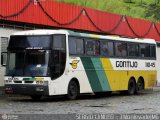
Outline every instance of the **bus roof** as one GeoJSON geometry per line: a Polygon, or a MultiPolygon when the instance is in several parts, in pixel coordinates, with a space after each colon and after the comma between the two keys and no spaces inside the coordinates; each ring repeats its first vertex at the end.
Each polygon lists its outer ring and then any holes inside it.
{"type": "Polygon", "coordinates": [[[156,44],[155,40],[153,39],[149,39],[135,38],[131,39],[133,38],[126,38],[118,36],[110,35],[104,35],[94,34],[86,33],[76,32],[69,30],[62,29],[54,30],[45,29],[42,29],[38,30],[29,30],[25,31],[17,32],[11,35],[44,35],[59,34],[66,34],[72,36],[88,37],[89,38],[105,39],[109,39],[117,41],[128,41],[132,42],[145,43],[149,43],[156,44]]]}

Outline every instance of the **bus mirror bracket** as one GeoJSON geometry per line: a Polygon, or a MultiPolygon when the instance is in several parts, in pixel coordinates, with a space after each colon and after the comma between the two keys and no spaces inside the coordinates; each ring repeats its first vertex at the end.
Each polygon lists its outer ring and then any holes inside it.
{"type": "Polygon", "coordinates": [[[1,64],[2,66],[6,66],[7,56],[7,52],[2,52],[1,55],[1,64]]]}

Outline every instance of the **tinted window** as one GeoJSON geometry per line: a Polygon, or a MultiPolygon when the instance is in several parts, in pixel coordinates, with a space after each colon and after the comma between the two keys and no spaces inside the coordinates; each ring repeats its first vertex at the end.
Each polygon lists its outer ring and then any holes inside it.
{"type": "Polygon", "coordinates": [[[12,50],[21,49],[29,48],[33,49],[31,48],[38,48],[36,49],[41,48],[51,49],[52,45],[51,47],[52,43],[52,36],[46,35],[41,35],[37,36],[31,35],[33,36],[11,36],[10,39],[9,45],[8,49],[12,50]]]}
{"type": "Polygon", "coordinates": [[[113,48],[113,42],[105,41],[101,41],[100,45],[101,47],[101,55],[104,56],[108,57],[109,56],[113,56],[114,54],[114,48],[113,50],[114,46],[113,48]]]}
{"type": "Polygon", "coordinates": [[[151,53],[151,57],[155,58],[156,56],[156,49],[155,45],[151,45],[150,47],[151,53]]]}
{"type": "Polygon", "coordinates": [[[69,53],[72,54],[80,54],[78,55],[84,54],[84,48],[83,39],[78,38],[74,37],[70,37],[69,40],[69,53]]]}
{"type": "Polygon", "coordinates": [[[129,43],[128,46],[128,53],[130,57],[138,57],[139,55],[139,48],[138,44],[134,43],[129,43]]]}
{"type": "Polygon", "coordinates": [[[150,48],[149,44],[140,44],[140,56],[143,57],[150,57],[150,48]]]}
{"type": "Polygon", "coordinates": [[[65,50],[65,35],[53,35],[53,49],[60,50],[65,50]]]}
{"type": "Polygon", "coordinates": [[[127,55],[127,44],[125,43],[119,42],[115,42],[115,53],[117,57],[126,57],[127,55]]]}
{"type": "Polygon", "coordinates": [[[86,56],[87,55],[99,55],[100,52],[99,47],[99,41],[93,40],[86,40],[85,49],[86,56]]]}

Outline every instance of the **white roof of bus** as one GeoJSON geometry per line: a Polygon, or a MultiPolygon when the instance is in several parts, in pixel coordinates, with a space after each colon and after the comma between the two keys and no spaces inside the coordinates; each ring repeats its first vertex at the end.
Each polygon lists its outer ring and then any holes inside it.
{"type": "Polygon", "coordinates": [[[38,30],[29,30],[25,31],[17,32],[11,35],[43,35],[58,34],[67,34],[73,36],[80,36],[85,37],[104,39],[108,39],[120,41],[128,41],[132,42],[147,43],[151,43],[156,44],[156,43],[154,39],[148,39],[134,38],[135,39],[129,38],[125,38],[117,36],[109,35],[103,35],[91,34],[85,33],[75,32],[68,30],[51,30],[45,29],[42,29],[38,30]]]}
{"type": "Polygon", "coordinates": [[[42,35],[55,34],[68,34],[68,30],[51,30],[45,29],[41,29],[39,30],[29,30],[17,32],[12,34],[13,35],[42,35]]]}

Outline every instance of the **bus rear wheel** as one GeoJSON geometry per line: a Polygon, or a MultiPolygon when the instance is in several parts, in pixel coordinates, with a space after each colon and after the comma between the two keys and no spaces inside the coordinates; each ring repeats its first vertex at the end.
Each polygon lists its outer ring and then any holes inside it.
{"type": "Polygon", "coordinates": [[[79,94],[79,88],[77,84],[73,79],[72,82],[71,80],[68,86],[68,92],[67,97],[69,100],[73,100],[76,99],[79,94]]]}
{"type": "Polygon", "coordinates": [[[144,90],[144,80],[142,79],[138,79],[136,90],[136,93],[138,93],[143,90],[144,90]]]}
{"type": "Polygon", "coordinates": [[[131,78],[128,83],[128,92],[127,90],[128,95],[132,95],[135,94],[136,90],[136,84],[134,79],[132,78],[131,78]]]}

